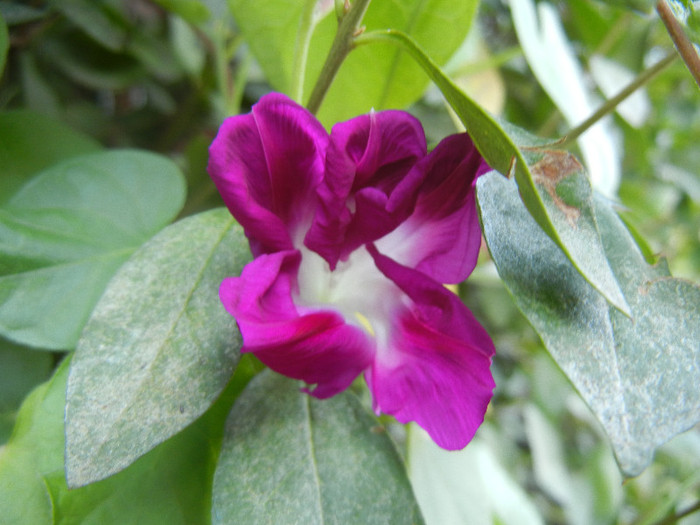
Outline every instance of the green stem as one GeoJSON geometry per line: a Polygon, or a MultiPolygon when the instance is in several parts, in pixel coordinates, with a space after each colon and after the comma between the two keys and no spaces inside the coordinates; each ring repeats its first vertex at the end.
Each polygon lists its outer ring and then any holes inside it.
{"type": "Polygon", "coordinates": [[[343,61],[354,47],[354,40],[360,29],[360,24],[371,0],[355,0],[348,10],[344,10],[343,16],[339,20],[339,27],[326,60],[307,104],[307,108],[313,113],[317,112],[333,80],[343,61]]]}
{"type": "Polygon", "coordinates": [[[643,72],[618,94],[608,100],[594,113],[590,117],[570,131],[559,141],[556,145],[562,147],[573,142],[602,118],[612,111],[625,99],[638,89],[644,85],[656,75],[670,64],[677,58],[676,52],[670,54],[643,72]]]}
{"type": "Polygon", "coordinates": [[[291,96],[297,103],[302,103],[305,77],[309,46],[313,32],[314,12],[316,0],[306,0],[300,21],[295,48],[292,73],[293,75],[291,96]]]}
{"type": "Polygon", "coordinates": [[[664,24],[676,48],[699,87],[700,87],[700,58],[693,44],[685,33],[683,29],[665,0],[658,0],[656,7],[657,12],[664,24]]]}

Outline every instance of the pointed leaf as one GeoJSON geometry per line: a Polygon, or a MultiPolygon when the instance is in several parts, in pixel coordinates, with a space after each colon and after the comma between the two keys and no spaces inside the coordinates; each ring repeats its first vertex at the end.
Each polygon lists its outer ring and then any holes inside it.
{"type": "Polygon", "coordinates": [[[622,223],[606,202],[595,201],[595,211],[607,257],[633,312],[631,320],[610,306],[594,291],[550,240],[538,227],[521,204],[515,184],[494,173],[481,177],[477,185],[478,200],[486,240],[500,275],[520,308],[540,335],[546,347],[599,419],[610,438],[621,469],[628,475],[636,475],[648,465],[656,447],[700,420],[700,347],[700,286],[671,277],[663,266],[649,267],[622,223]]]}
{"type": "Polygon", "coordinates": [[[124,468],[136,459],[189,424],[209,407],[229,380],[238,360],[240,340],[234,321],[221,304],[218,297],[219,284],[225,277],[238,274],[250,256],[242,231],[225,209],[221,208],[185,219],[167,228],[136,252],[114,277],[94,311],[79,342],[72,365],[68,384],[66,414],[66,469],[69,486],[78,486],[104,478],[124,468]]]}
{"type": "Polygon", "coordinates": [[[541,152],[542,139],[534,137],[512,125],[498,122],[456,86],[409,36],[397,31],[388,31],[368,35],[365,41],[370,42],[385,40],[393,42],[407,50],[435,83],[467,129],[475,144],[490,166],[506,176],[514,172],[520,195],[527,209],[545,233],[554,241],[582,275],[615,306],[628,315],[629,309],[604,257],[595,223],[590,214],[590,186],[583,175],[579,175],[574,179],[576,190],[572,195],[576,200],[573,207],[581,207],[571,212],[579,214],[573,226],[565,213],[562,221],[562,210],[554,196],[559,190],[560,182],[581,171],[580,166],[573,156],[559,152],[541,152]],[[528,166],[533,163],[537,163],[532,169],[528,166]]]}
{"type": "Polygon", "coordinates": [[[228,420],[220,457],[215,476],[212,515],[214,524],[255,523],[291,524],[354,523],[371,524],[400,523],[423,523],[402,462],[384,430],[364,409],[353,395],[346,393],[321,401],[300,392],[296,382],[267,371],[258,375],[236,401],[228,420]]]}
{"type": "Polygon", "coordinates": [[[86,321],[109,279],[133,251],[172,220],[184,202],[184,178],[176,165],[164,157],[145,152],[124,150],[101,152],[70,158],[42,172],[25,185],[0,210],[0,334],[21,343],[51,349],[73,349],[86,321]]]}

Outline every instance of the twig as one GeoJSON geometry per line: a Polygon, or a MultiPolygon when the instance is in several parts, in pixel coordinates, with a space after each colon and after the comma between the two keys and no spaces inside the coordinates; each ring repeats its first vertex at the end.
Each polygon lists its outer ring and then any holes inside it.
{"type": "Polygon", "coordinates": [[[665,0],[658,0],[656,9],[668,32],[676,48],[699,87],[700,87],[700,58],[693,44],[688,37],[665,0]]]}

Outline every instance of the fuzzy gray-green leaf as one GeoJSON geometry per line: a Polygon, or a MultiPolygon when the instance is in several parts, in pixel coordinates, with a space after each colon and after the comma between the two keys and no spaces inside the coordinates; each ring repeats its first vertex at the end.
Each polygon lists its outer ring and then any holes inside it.
{"type": "Polygon", "coordinates": [[[423,522],[402,461],[383,428],[369,415],[352,394],[344,393],[327,400],[318,400],[299,392],[298,383],[269,372],[258,375],[236,401],[229,417],[214,482],[212,521],[217,525],[240,523],[266,523],[278,525],[297,523],[314,524],[410,524],[423,522]]]}
{"type": "Polygon", "coordinates": [[[665,266],[649,267],[625,227],[607,203],[596,199],[594,208],[607,258],[633,313],[630,319],[611,306],[583,278],[538,226],[523,206],[514,183],[493,173],[480,179],[477,186],[479,206],[486,240],[500,275],[520,308],[540,335],[548,350],[602,423],[610,439],[621,468],[626,475],[636,475],[650,463],[655,448],[700,420],[700,322],[700,286],[669,276],[665,266]]]}
{"type": "Polygon", "coordinates": [[[185,219],[167,228],[133,255],[114,277],[97,306],[79,342],[71,368],[67,392],[66,423],[66,469],[69,485],[78,486],[103,478],[124,468],[156,445],[183,429],[207,409],[229,380],[239,357],[240,339],[234,320],[224,309],[218,297],[218,288],[223,277],[238,275],[250,256],[244,234],[225,209],[218,209],[185,219]]]}

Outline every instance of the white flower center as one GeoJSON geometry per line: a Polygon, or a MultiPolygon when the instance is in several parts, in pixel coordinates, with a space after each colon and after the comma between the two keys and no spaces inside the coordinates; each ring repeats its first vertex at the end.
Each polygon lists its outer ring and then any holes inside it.
{"type": "Polygon", "coordinates": [[[343,315],[346,322],[362,328],[381,342],[386,341],[390,316],[400,294],[396,286],[377,269],[373,259],[364,247],[356,249],[346,261],[338,263],[335,270],[331,271],[327,262],[319,255],[306,248],[301,247],[302,259],[298,276],[300,294],[296,304],[300,307],[310,310],[333,308],[343,315]]]}

